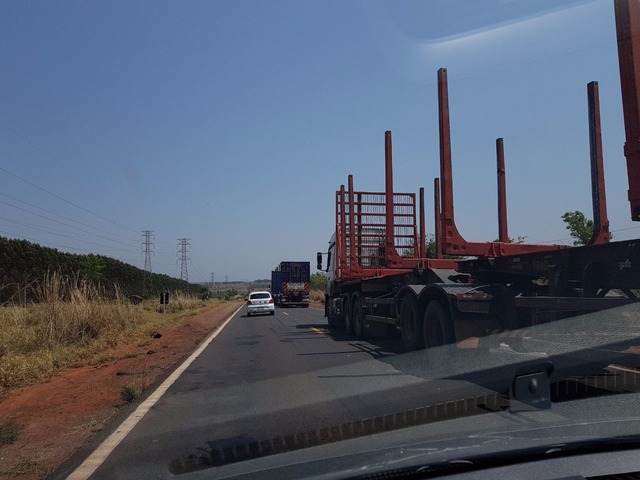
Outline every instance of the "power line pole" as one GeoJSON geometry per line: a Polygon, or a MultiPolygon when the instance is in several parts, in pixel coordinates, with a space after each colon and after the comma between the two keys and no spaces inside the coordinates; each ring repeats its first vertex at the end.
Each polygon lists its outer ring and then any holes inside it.
{"type": "Polygon", "coordinates": [[[142,230],[142,252],[145,257],[143,279],[143,287],[142,285],[143,294],[152,290],[152,275],[151,256],[153,252],[153,248],[154,244],[153,239],[153,230],[142,230]]]}
{"type": "Polygon", "coordinates": [[[211,285],[213,288],[215,281],[214,283],[214,279],[215,277],[214,272],[211,272],[211,285]]]}
{"type": "Polygon", "coordinates": [[[187,266],[189,259],[189,249],[190,243],[189,245],[190,238],[182,238],[178,240],[178,249],[179,260],[181,267],[181,279],[188,282],[188,273],[187,266]]]}

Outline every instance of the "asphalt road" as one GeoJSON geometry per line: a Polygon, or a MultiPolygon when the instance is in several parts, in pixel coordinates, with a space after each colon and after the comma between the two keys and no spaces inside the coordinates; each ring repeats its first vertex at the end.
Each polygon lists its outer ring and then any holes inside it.
{"type": "MultiPolygon", "coordinates": [[[[402,354],[399,337],[361,340],[346,336],[343,329],[329,330],[321,309],[277,309],[274,316],[246,317],[244,307],[169,389],[106,459],[90,478],[136,479],[141,478],[164,478],[193,467],[240,455],[248,455],[256,445],[285,446],[289,443],[300,449],[296,439],[316,438],[334,430],[362,428],[362,420],[373,418],[376,425],[393,416],[429,406],[449,404],[456,412],[459,407],[450,401],[468,399],[491,393],[492,381],[500,376],[511,383],[515,371],[512,363],[523,360],[507,350],[459,350],[455,346],[402,354]]],[[[537,363],[539,358],[535,354],[523,359],[537,363]]]]}
{"type": "Polygon", "coordinates": [[[329,330],[321,310],[313,308],[277,309],[274,316],[247,316],[243,308],[116,448],[90,478],[144,478],[165,477],[184,461],[252,443],[280,439],[342,424],[404,411],[456,398],[464,398],[467,392],[456,392],[458,385],[440,386],[432,381],[413,360],[403,364],[406,374],[391,360],[401,358],[399,338],[359,340],[345,335],[344,330],[329,330]]]}

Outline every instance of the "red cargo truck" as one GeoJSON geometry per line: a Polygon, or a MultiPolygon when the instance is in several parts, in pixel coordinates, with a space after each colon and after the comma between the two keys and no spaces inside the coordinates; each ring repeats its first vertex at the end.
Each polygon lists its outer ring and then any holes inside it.
{"type": "MultiPolygon", "coordinates": [[[[434,181],[434,197],[436,254],[433,259],[426,255],[424,188],[419,194],[394,192],[390,132],[385,133],[385,188],[384,192],[356,191],[350,174],[347,186],[342,185],[335,195],[335,229],[327,252],[318,252],[318,269],[325,269],[329,277],[325,297],[325,315],[330,326],[344,325],[348,333],[359,337],[391,327],[399,329],[404,347],[408,350],[441,345],[502,330],[511,330],[586,312],[600,310],[637,301],[640,287],[640,240],[610,242],[605,198],[599,108],[598,85],[593,81],[587,86],[589,113],[591,160],[592,183],[594,234],[588,245],[577,247],[509,243],[506,213],[503,140],[496,140],[499,242],[468,242],[458,231],[454,218],[447,78],[446,69],[438,70],[440,153],[440,177],[434,181]],[[326,267],[322,266],[324,254],[328,257],[326,267]]],[[[632,220],[640,221],[640,14],[637,2],[616,1],[616,14],[623,103],[627,141],[624,150],[627,159],[632,220]]]]}

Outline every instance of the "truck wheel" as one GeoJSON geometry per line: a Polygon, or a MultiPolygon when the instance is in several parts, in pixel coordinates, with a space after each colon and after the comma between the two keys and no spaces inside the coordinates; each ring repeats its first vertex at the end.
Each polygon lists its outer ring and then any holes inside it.
{"type": "Polygon", "coordinates": [[[362,306],[362,300],[357,296],[354,297],[353,312],[352,319],[353,317],[353,325],[354,333],[357,338],[361,338],[364,337],[364,312],[362,306]]]}
{"type": "Polygon", "coordinates": [[[431,300],[425,309],[423,323],[424,327],[423,329],[424,335],[423,337],[424,345],[428,348],[449,344],[455,342],[455,336],[452,330],[451,323],[449,315],[441,303],[436,300],[431,300]]]}
{"type": "Polygon", "coordinates": [[[332,315],[331,310],[329,306],[329,301],[328,296],[325,295],[324,302],[324,314],[327,319],[328,326],[330,327],[334,327],[336,323],[335,320],[334,316],[332,315]]]}
{"type": "Polygon", "coordinates": [[[347,334],[353,334],[354,330],[352,311],[351,307],[351,303],[348,295],[343,296],[343,316],[345,328],[347,334]]]}
{"type": "Polygon", "coordinates": [[[419,311],[417,299],[411,294],[406,294],[402,300],[400,310],[400,327],[402,342],[404,349],[408,351],[416,350],[424,347],[423,326],[423,318],[419,311]]]}
{"type": "Polygon", "coordinates": [[[329,305],[329,300],[328,296],[325,296],[325,315],[327,319],[328,325],[330,327],[335,327],[339,326],[340,322],[338,316],[334,313],[329,305]]]}

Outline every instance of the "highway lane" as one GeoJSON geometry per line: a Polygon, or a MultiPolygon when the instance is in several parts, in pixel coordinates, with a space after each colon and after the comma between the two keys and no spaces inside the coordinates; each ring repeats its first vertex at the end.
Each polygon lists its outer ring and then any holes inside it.
{"type": "MultiPolygon", "coordinates": [[[[321,309],[277,309],[274,316],[247,317],[243,308],[190,366],[111,454],[91,478],[162,478],[204,461],[216,461],[228,451],[238,452],[266,442],[270,445],[285,444],[298,436],[323,435],[321,430],[349,425],[352,430],[364,419],[385,417],[433,405],[459,408],[450,401],[470,398],[493,393],[494,379],[500,379],[502,391],[513,380],[517,362],[529,361],[537,370],[546,357],[540,352],[523,356],[502,347],[490,349],[461,349],[454,346],[401,354],[399,338],[362,340],[346,336],[343,329],[328,330],[321,309]]],[[[537,333],[527,332],[530,343],[559,331],[572,331],[570,323],[557,323],[537,333]]],[[[570,320],[583,330],[585,319],[570,320]]],[[[562,370],[562,363],[555,360],[556,371],[562,370]]],[[[601,326],[604,320],[596,317],[593,321],[601,326]]],[[[576,359],[583,363],[585,357],[581,353],[576,359]]]]}
{"type": "Polygon", "coordinates": [[[424,370],[412,360],[402,365],[411,373],[404,373],[393,365],[391,359],[402,357],[398,338],[361,340],[346,336],[343,330],[328,331],[321,309],[277,309],[274,316],[246,317],[244,308],[172,386],[90,478],[135,478],[166,477],[172,465],[233,447],[278,438],[415,408],[455,398],[465,398],[467,387],[454,382],[434,382],[428,374],[415,374],[424,370]]]}

